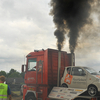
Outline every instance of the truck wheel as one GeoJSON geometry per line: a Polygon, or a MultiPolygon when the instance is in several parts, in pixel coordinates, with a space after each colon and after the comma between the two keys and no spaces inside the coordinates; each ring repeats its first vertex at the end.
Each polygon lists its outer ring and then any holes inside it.
{"type": "Polygon", "coordinates": [[[96,86],[91,85],[91,86],[88,87],[88,94],[91,96],[96,96],[98,92],[98,91],[96,87],[96,86]]]}
{"type": "Polygon", "coordinates": [[[28,97],[27,95],[25,100],[36,100],[36,99],[33,95],[29,95],[28,97]]]}

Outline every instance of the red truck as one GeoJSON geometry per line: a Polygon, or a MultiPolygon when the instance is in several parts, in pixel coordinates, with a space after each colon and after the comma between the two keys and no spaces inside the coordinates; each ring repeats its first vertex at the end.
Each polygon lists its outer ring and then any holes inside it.
{"type": "MultiPolygon", "coordinates": [[[[35,51],[30,53],[26,56],[27,60],[26,65],[25,76],[24,80],[26,85],[23,86],[23,100],[37,99],[41,99],[44,100],[48,99],[48,95],[53,87],[56,86],[57,86],[57,81],[58,65],[58,50],[48,49],[46,50],[40,50],[42,51],[35,50],[35,51]]],[[[66,66],[70,66],[71,64],[71,54],[66,53],[68,52],[62,51],[61,52],[61,63],[60,78],[62,77],[64,70],[64,69],[66,66]]],[[[22,69],[22,73],[23,71],[24,65],[21,66],[23,66],[22,69]]]]}
{"type": "MultiPolygon", "coordinates": [[[[22,72],[24,72],[24,67],[26,68],[25,71],[25,78],[24,76],[25,85],[23,87],[23,100],[37,100],[35,99],[40,100],[38,99],[43,100],[49,100],[48,96],[50,93],[53,87],[58,86],[60,86],[60,82],[58,82],[62,79],[61,78],[63,75],[65,67],[73,65],[75,65],[75,60],[71,53],[68,53],[64,51],[60,51],[60,57],[58,56],[59,52],[58,50],[49,49],[45,50],[36,50],[33,52],[29,53],[26,57],[27,58],[26,65],[22,65],[22,72]],[[61,61],[60,66],[61,64],[60,69],[59,69],[58,65],[59,67],[59,57],[61,61]]],[[[86,99],[87,100],[98,100],[96,99],[86,99]]],[[[86,100],[84,99],[82,99],[82,100],[86,100]]],[[[74,99],[77,100],[79,99],[74,99]]],[[[80,98],[79,100],[81,100],[80,98]]]]}

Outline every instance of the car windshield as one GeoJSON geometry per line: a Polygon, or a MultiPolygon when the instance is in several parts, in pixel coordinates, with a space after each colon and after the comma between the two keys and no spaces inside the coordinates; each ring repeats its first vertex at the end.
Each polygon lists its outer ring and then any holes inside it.
{"type": "Polygon", "coordinates": [[[100,74],[93,69],[92,68],[84,67],[82,68],[86,69],[90,74],[95,75],[100,75],[100,74]]]}

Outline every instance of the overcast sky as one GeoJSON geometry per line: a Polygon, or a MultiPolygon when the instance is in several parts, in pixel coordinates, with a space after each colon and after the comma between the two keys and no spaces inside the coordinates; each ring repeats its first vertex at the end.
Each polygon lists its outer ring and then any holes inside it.
{"type": "MultiPolygon", "coordinates": [[[[48,48],[57,49],[56,42],[57,40],[54,34],[55,27],[53,21],[53,17],[49,15],[51,7],[49,6],[50,0],[0,0],[0,70],[3,70],[7,72],[12,68],[15,69],[20,72],[21,70],[21,66],[24,62],[25,56],[30,52],[34,51],[34,49],[46,49],[48,48]]],[[[89,41],[87,40],[84,41],[80,36],[78,48],[76,48],[75,53],[75,61],[76,65],[79,65],[93,67],[98,71],[100,70],[100,45],[98,41],[98,43],[95,43],[95,41],[92,41],[94,38],[89,38],[89,41]],[[92,47],[91,45],[92,43],[92,47]]],[[[90,16],[96,20],[94,20],[95,24],[92,29],[98,31],[97,35],[100,31],[97,30],[100,28],[98,25],[99,21],[97,17],[98,16],[94,14],[90,16]]],[[[66,39],[64,47],[62,50],[69,52],[68,38],[66,35],[66,39]]],[[[99,41],[99,38],[95,38],[97,40],[99,41]]],[[[83,37],[85,37],[84,34],[83,37]]]]}

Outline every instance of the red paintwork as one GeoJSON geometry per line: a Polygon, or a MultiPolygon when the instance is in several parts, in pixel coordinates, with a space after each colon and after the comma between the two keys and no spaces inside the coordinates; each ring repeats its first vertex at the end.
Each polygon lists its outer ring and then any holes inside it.
{"type": "Polygon", "coordinates": [[[27,91],[27,85],[24,85],[23,88],[23,100],[25,100],[25,95],[27,91]]]}
{"type": "MultiPolygon", "coordinates": [[[[27,62],[28,62],[28,59],[33,58],[37,58],[37,62],[41,60],[43,61],[43,74],[41,74],[41,72],[36,73],[38,72],[36,71],[27,71],[28,67],[28,63],[27,63],[26,64],[26,69],[25,80],[25,84],[27,84],[27,86],[35,86],[36,88],[36,92],[38,91],[42,90],[43,92],[42,91],[42,96],[40,96],[42,99],[43,100],[47,99],[47,96],[50,91],[52,87],[57,85],[57,78],[58,62],[58,50],[48,49],[47,50],[36,52],[32,52],[27,55],[27,62]],[[36,82],[37,80],[37,84],[36,82]],[[29,56],[30,55],[32,56],[29,56]]],[[[60,77],[62,77],[64,70],[64,69],[66,66],[70,66],[71,64],[71,54],[67,54],[67,52],[61,51],[61,64],[60,77]]],[[[23,94],[25,97],[26,91],[27,90],[24,90],[24,94],[23,94]]],[[[37,97],[38,99],[39,97],[39,95],[36,93],[37,97]]],[[[22,99],[25,100],[24,98],[22,99]]]]}

